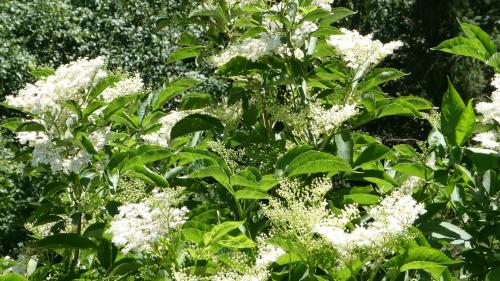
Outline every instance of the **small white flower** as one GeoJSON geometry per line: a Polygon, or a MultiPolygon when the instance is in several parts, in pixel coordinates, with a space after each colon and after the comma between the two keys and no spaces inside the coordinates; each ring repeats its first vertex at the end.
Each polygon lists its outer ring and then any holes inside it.
{"type": "Polygon", "coordinates": [[[285,252],[284,250],[280,248],[265,242],[262,237],[259,241],[259,237],[258,239],[259,245],[259,249],[256,261],[256,267],[267,267],[273,263],[281,256],[286,253],[285,252]]]}
{"type": "Polygon", "coordinates": [[[147,252],[152,250],[155,244],[161,237],[165,237],[169,232],[181,226],[187,219],[186,214],[189,210],[185,207],[179,208],[172,207],[178,200],[181,189],[173,189],[162,192],[155,191],[153,196],[140,203],[130,203],[119,207],[119,214],[114,217],[107,232],[112,234],[112,242],[119,246],[124,248],[121,250],[125,253],[132,251],[142,251],[147,252]]]}
{"type": "Polygon", "coordinates": [[[300,49],[295,49],[294,52],[294,57],[299,60],[302,60],[304,57],[304,52],[300,49]]]}
{"type": "Polygon", "coordinates": [[[121,96],[125,96],[140,92],[144,85],[142,80],[138,73],[133,76],[117,82],[116,84],[111,87],[106,88],[101,94],[102,98],[107,102],[110,102],[115,99],[121,96]]]}
{"type": "Polygon", "coordinates": [[[491,84],[495,89],[491,96],[491,102],[481,102],[476,105],[476,111],[483,115],[483,121],[486,123],[495,123],[500,124],[500,74],[495,74],[494,78],[491,84]]]}
{"type": "Polygon", "coordinates": [[[499,152],[500,152],[500,134],[496,131],[490,131],[486,132],[480,133],[474,136],[473,140],[479,142],[481,146],[481,147],[499,152]]]}
{"type": "Polygon", "coordinates": [[[84,58],[66,65],[61,66],[56,70],[54,74],[38,81],[34,84],[28,84],[15,96],[7,96],[6,100],[8,104],[25,110],[36,115],[53,112],[61,110],[63,101],[73,100],[78,103],[83,101],[86,96],[86,90],[97,82],[97,80],[103,78],[102,69],[105,63],[103,56],[92,59],[84,58]]]}
{"type": "Polygon", "coordinates": [[[309,117],[312,121],[312,132],[316,137],[323,133],[328,132],[336,128],[339,128],[342,124],[358,114],[357,107],[355,104],[347,104],[343,106],[339,106],[335,105],[327,109],[324,108],[320,105],[315,104],[311,104],[309,110],[309,117]]]}
{"type": "Polygon", "coordinates": [[[159,119],[158,122],[162,126],[158,130],[152,133],[142,136],[142,139],[148,143],[155,144],[160,146],[167,147],[170,141],[170,134],[172,129],[175,124],[183,118],[187,116],[189,112],[187,111],[173,111],[165,116],[159,119]]]}
{"type": "MultiPolygon", "coordinates": [[[[353,259],[357,253],[361,252],[375,256],[382,256],[392,249],[391,245],[394,245],[398,241],[405,238],[409,235],[408,230],[420,215],[425,213],[425,208],[411,197],[412,183],[407,183],[405,187],[395,191],[390,195],[383,199],[379,204],[368,211],[368,214],[372,221],[358,225],[351,231],[347,230],[344,224],[346,220],[343,220],[341,225],[338,220],[332,220],[332,218],[328,218],[314,227],[314,231],[324,237],[340,255],[343,259],[348,261],[353,259]]],[[[347,218],[354,218],[353,216],[343,215],[347,218]]]]}
{"type": "Polygon", "coordinates": [[[312,6],[316,6],[322,9],[329,11],[331,11],[331,4],[335,1],[331,0],[313,0],[311,4],[312,6]]]}
{"type": "Polygon", "coordinates": [[[371,34],[364,36],[355,31],[351,31],[341,27],[342,35],[332,35],[328,38],[327,43],[338,51],[346,62],[348,67],[354,69],[358,69],[362,66],[367,66],[379,63],[384,58],[392,53],[404,44],[400,41],[393,41],[385,44],[376,39],[374,41],[371,34]]]}

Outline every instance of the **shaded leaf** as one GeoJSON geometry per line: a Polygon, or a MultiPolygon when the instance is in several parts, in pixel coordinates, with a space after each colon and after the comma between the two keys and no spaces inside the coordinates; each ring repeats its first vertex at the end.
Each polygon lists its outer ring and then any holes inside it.
{"type": "Polygon", "coordinates": [[[215,129],[223,130],[223,126],[221,122],[216,118],[209,115],[197,114],[192,114],[178,121],[172,128],[170,135],[172,139],[189,134],[194,132],[215,129]]]}
{"type": "Polygon", "coordinates": [[[241,189],[243,190],[239,190],[234,193],[234,197],[237,199],[256,199],[254,200],[261,199],[266,199],[270,196],[266,193],[261,191],[249,189],[241,189]]]}
{"type": "Polygon", "coordinates": [[[168,58],[167,63],[170,63],[182,60],[188,58],[196,57],[196,56],[200,54],[204,47],[202,46],[188,46],[190,47],[186,47],[178,49],[174,51],[170,54],[168,58]]]}
{"type": "Polygon", "coordinates": [[[153,109],[157,109],[163,106],[167,102],[177,95],[181,93],[194,87],[200,83],[196,80],[187,78],[181,78],[174,81],[158,92],[155,97],[153,103],[153,109]]]}
{"type": "Polygon", "coordinates": [[[466,106],[449,80],[448,83],[448,89],[443,98],[441,112],[441,128],[444,136],[449,144],[460,146],[469,139],[473,131],[475,123],[475,116],[471,100],[466,106]]]}
{"type": "Polygon", "coordinates": [[[228,221],[214,226],[208,233],[205,233],[203,238],[205,245],[207,245],[211,243],[216,242],[222,238],[227,235],[232,231],[239,228],[239,227],[243,225],[244,221],[228,221]]]}
{"type": "Polygon", "coordinates": [[[359,166],[365,163],[378,160],[382,158],[389,152],[390,152],[390,149],[384,145],[377,143],[373,143],[369,145],[360,153],[360,154],[357,158],[354,164],[354,166],[359,166]]]}
{"type": "Polygon", "coordinates": [[[233,236],[228,236],[228,238],[218,241],[217,243],[222,246],[229,248],[241,249],[244,248],[251,248],[256,246],[255,242],[253,241],[245,235],[243,234],[239,234],[241,235],[233,236]]]}
{"type": "Polygon", "coordinates": [[[62,233],[46,237],[38,241],[37,244],[38,247],[47,248],[51,248],[55,249],[60,248],[85,249],[96,248],[96,244],[89,239],[74,233],[62,233]]]}
{"type": "Polygon", "coordinates": [[[292,160],[286,168],[285,172],[286,171],[290,177],[291,176],[303,174],[326,173],[331,174],[335,174],[341,171],[350,171],[352,170],[348,162],[341,158],[328,153],[317,151],[311,150],[300,154],[292,160]]]}

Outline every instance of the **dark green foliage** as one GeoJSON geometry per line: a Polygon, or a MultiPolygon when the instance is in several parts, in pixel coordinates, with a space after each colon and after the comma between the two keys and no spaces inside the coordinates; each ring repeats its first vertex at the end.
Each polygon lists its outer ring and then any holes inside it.
{"type": "Polygon", "coordinates": [[[26,1],[8,0],[0,2],[0,56],[2,63],[0,67],[0,97],[14,93],[28,81],[33,81],[29,74],[29,65],[45,65],[56,67],[82,57],[95,57],[103,54],[108,60],[111,67],[134,72],[138,71],[148,84],[162,82],[176,68],[165,63],[171,51],[172,33],[168,30],[156,32],[156,13],[173,13],[182,1],[160,0],[129,1],[121,0],[40,0],[26,1]]]}
{"type": "Polygon", "coordinates": [[[15,158],[15,154],[20,153],[19,148],[12,144],[8,137],[0,134],[0,255],[4,255],[9,254],[9,251],[17,247],[17,243],[24,241],[28,237],[24,227],[24,223],[32,210],[35,202],[38,197],[40,185],[33,177],[30,182],[23,173],[24,165],[15,158]]]}
{"type": "MultiPolygon", "coordinates": [[[[409,75],[384,85],[383,89],[392,95],[415,95],[429,99],[436,105],[440,104],[447,87],[447,78],[454,82],[454,85],[465,100],[472,98],[479,98],[492,92],[488,82],[494,73],[482,62],[466,57],[451,56],[444,53],[437,52],[432,49],[445,40],[460,35],[464,35],[460,30],[460,25],[458,20],[477,24],[491,36],[495,42],[500,43],[499,27],[496,22],[500,13],[500,2],[493,0],[461,0],[457,1],[449,0],[430,1],[424,0],[393,0],[381,1],[359,0],[340,0],[334,4],[344,6],[358,12],[347,20],[348,25],[364,34],[374,33],[374,37],[384,42],[395,40],[402,40],[406,45],[397,51],[393,57],[385,60],[386,64],[401,70],[409,75]]],[[[391,143],[405,143],[414,144],[418,140],[422,140],[427,136],[429,129],[427,122],[398,117],[389,117],[371,125],[368,131],[373,132],[391,143]],[[397,126],[388,126],[388,124],[397,124],[397,126]]]]}
{"type": "Polygon", "coordinates": [[[489,84],[485,78],[492,75],[483,64],[468,58],[459,58],[437,53],[432,49],[445,40],[460,34],[460,26],[458,20],[479,24],[498,43],[500,39],[498,25],[494,23],[500,12],[500,5],[498,1],[489,1],[461,0],[457,1],[445,0],[436,1],[414,0],[367,1],[361,0],[341,0],[335,4],[349,7],[358,13],[349,18],[349,24],[364,33],[373,33],[375,37],[385,42],[392,40],[402,40],[406,44],[388,64],[411,74],[385,87],[391,93],[412,94],[421,96],[432,100],[435,105],[440,103],[442,94],[447,88],[446,79],[448,75],[452,81],[457,81],[456,86],[458,91],[466,98],[471,98],[479,96],[489,84]]]}

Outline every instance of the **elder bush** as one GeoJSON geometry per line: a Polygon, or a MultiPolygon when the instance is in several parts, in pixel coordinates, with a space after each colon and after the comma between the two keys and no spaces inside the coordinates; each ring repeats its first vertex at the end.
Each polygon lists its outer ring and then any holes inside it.
{"type": "MultiPolygon", "coordinates": [[[[185,22],[205,27],[197,38],[184,33],[182,46],[171,53],[168,62],[195,60],[200,65],[211,65],[215,73],[229,82],[223,95],[194,90],[200,82],[193,78],[179,78],[153,91],[135,74],[109,70],[104,57],[83,58],[53,70],[38,70],[41,80],[25,86],[17,95],[8,96],[4,105],[25,113],[27,117],[9,119],[1,125],[11,130],[31,154],[26,164],[48,175],[39,206],[25,224],[34,239],[23,247],[15,259],[4,257],[1,262],[7,278],[38,280],[452,280],[495,280],[499,274],[497,224],[499,150],[497,88],[489,101],[464,103],[450,80],[440,111],[423,98],[408,96],[394,98],[380,88],[382,84],[408,75],[396,69],[376,67],[405,43],[399,41],[382,42],[359,32],[338,27],[338,21],[354,13],[348,9],[332,6],[331,0],[275,1],[209,1],[194,7],[185,22]],[[402,144],[390,147],[362,130],[375,121],[388,116],[416,117],[428,121],[432,129],[427,141],[415,147],[402,144]],[[180,95],[178,107],[168,103],[180,95]]],[[[435,48],[440,51],[473,57],[499,72],[497,46],[477,25],[460,23],[467,37],[449,39],[435,48]]],[[[498,88],[497,76],[491,85],[498,88]]]]}

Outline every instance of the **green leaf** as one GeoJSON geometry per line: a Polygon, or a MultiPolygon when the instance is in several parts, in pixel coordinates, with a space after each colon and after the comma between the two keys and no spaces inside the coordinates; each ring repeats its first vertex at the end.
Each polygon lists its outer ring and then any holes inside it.
{"type": "Polygon", "coordinates": [[[189,93],[184,95],[181,99],[180,104],[180,109],[183,110],[190,110],[202,108],[206,107],[212,104],[212,98],[209,94],[205,93],[189,93]]]}
{"type": "Polygon", "coordinates": [[[366,76],[364,80],[365,82],[361,85],[360,90],[362,91],[366,91],[388,81],[397,79],[406,75],[408,75],[407,74],[393,68],[376,68],[366,76]]]}
{"type": "Polygon", "coordinates": [[[49,67],[37,67],[35,68],[30,70],[30,74],[37,80],[39,80],[55,74],[55,70],[49,67]]]}
{"type": "Polygon", "coordinates": [[[187,78],[181,78],[174,81],[158,92],[154,98],[153,107],[155,110],[160,108],[167,102],[173,98],[177,95],[194,87],[200,83],[196,80],[187,78]]]}
{"type": "MultiPolygon", "coordinates": [[[[141,267],[141,264],[134,260],[130,260],[128,258],[126,262],[116,263],[114,268],[110,274],[109,277],[116,276],[122,276],[134,273],[135,272],[141,267]]],[[[119,262],[122,261],[121,259],[119,262]]]]}
{"type": "Polygon", "coordinates": [[[299,255],[298,255],[295,253],[286,253],[278,258],[275,262],[279,265],[285,265],[291,263],[299,262],[302,261],[302,260],[299,255]]]}
{"type": "Polygon", "coordinates": [[[405,258],[406,263],[413,261],[425,261],[434,262],[443,265],[450,265],[458,262],[448,257],[446,254],[439,250],[433,248],[427,247],[416,247],[408,250],[407,254],[405,258]]]}
{"type": "Polygon", "coordinates": [[[339,29],[334,27],[328,26],[324,27],[319,28],[316,32],[311,33],[311,36],[318,37],[327,37],[331,35],[341,35],[342,33],[339,29]]]}
{"type": "Polygon", "coordinates": [[[296,146],[294,147],[278,158],[276,165],[276,171],[275,173],[277,177],[281,176],[285,170],[285,169],[289,164],[292,161],[298,156],[303,153],[307,151],[309,151],[313,149],[313,147],[308,145],[304,145],[300,146],[296,146]]]}
{"type": "Polygon", "coordinates": [[[93,144],[88,138],[86,135],[81,135],[81,137],[80,141],[85,150],[90,154],[96,154],[98,153],[93,144]]]}
{"type": "Polygon", "coordinates": [[[182,230],[182,235],[185,240],[188,241],[196,243],[201,243],[203,240],[203,233],[201,230],[194,228],[185,228],[183,229],[182,230]]]}
{"type": "Polygon", "coordinates": [[[126,161],[123,167],[123,171],[125,171],[129,169],[134,166],[141,165],[142,165],[160,160],[164,159],[172,155],[172,153],[165,149],[155,149],[153,150],[148,150],[141,153],[137,155],[126,161]]]}
{"type": "Polygon", "coordinates": [[[460,117],[456,126],[455,133],[455,139],[457,145],[462,145],[469,140],[473,133],[476,121],[476,117],[472,103],[472,100],[469,100],[460,117]]]}
{"type": "Polygon", "coordinates": [[[190,174],[188,178],[202,178],[211,177],[218,181],[220,183],[227,188],[230,189],[230,182],[228,174],[226,172],[223,167],[215,165],[214,165],[196,171],[190,174]]]}
{"type": "Polygon", "coordinates": [[[182,60],[188,58],[190,58],[198,56],[203,48],[205,47],[201,46],[188,46],[190,47],[186,47],[178,49],[172,52],[169,57],[166,63],[170,63],[182,60]]]}
{"type": "Polygon", "coordinates": [[[87,117],[98,109],[106,105],[107,103],[103,101],[99,100],[98,100],[90,103],[83,109],[82,114],[84,117],[87,117]]]}
{"type": "Polygon", "coordinates": [[[498,152],[492,151],[490,153],[478,151],[473,148],[469,148],[465,150],[465,152],[466,156],[470,159],[471,159],[474,164],[480,171],[484,171],[490,169],[495,169],[500,167],[500,158],[498,152]]]}
{"type": "Polygon", "coordinates": [[[230,76],[250,75],[254,73],[259,70],[262,70],[266,69],[266,65],[257,61],[258,62],[253,62],[243,57],[239,56],[234,58],[233,58],[228,62],[217,69],[217,74],[232,77],[230,76]]]}
{"type": "Polygon", "coordinates": [[[270,196],[266,193],[258,190],[246,189],[241,189],[243,190],[239,190],[234,193],[234,197],[237,199],[256,199],[254,200],[263,199],[268,199],[269,197],[270,196]]]}
{"type": "Polygon", "coordinates": [[[460,23],[462,29],[466,35],[470,38],[474,38],[481,42],[481,43],[483,47],[486,51],[487,53],[487,57],[489,57],[496,53],[497,48],[495,43],[487,33],[482,30],[479,26],[467,23],[460,23]]]}
{"type": "Polygon", "coordinates": [[[462,242],[470,240],[472,236],[464,230],[457,226],[447,222],[432,221],[428,221],[422,223],[419,227],[424,233],[428,233],[433,237],[438,239],[449,240],[447,241],[461,240],[462,242]]]}
{"type": "Polygon", "coordinates": [[[27,281],[29,280],[23,277],[23,276],[16,273],[7,273],[9,274],[1,275],[0,277],[0,281],[27,281]]]}
{"type": "Polygon", "coordinates": [[[111,87],[117,82],[121,80],[122,76],[120,75],[110,75],[100,80],[91,90],[89,96],[89,100],[93,100],[94,99],[102,93],[106,88],[111,87]]]}
{"type": "Polygon", "coordinates": [[[315,9],[306,15],[302,18],[301,22],[310,21],[315,21],[325,17],[331,14],[327,11],[322,9],[315,9]]]}
{"type": "Polygon", "coordinates": [[[244,177],[240,175],[231,175],[230,181],[232,186],[240,186],[249,187],[255,189],[256,189],[262,192],[266,192],[270,189],[274,187],[279,184],[279,181],[276,179],[271,175],[267,175],[263,177],[260,181],[258,181],[244,177]]]}
{"type": "Polygon", "coordinates": [[[376,195],[364,193],[357,193],[353,194],[350,194],[344,195],[344,200],[348,201],[350,203],[356,203],[362,205],[372,205],[377,203],[380,201],[380,197],[376,195]]]}
{"type": "Polygon", "coordinates": [[[415,96],[403,96],[396,99],[394,100],[404,105],[409,105],[409,103],[412,107],[412,109],[419,110],[429,110],[434,108],[433,104],[429,101],[423,98],[415,96]]]}
{"type": "Polygon", "coordinates": [[[438,45],[435,49],[444,52],[453,54],[458,55],[466,56],[475,58],[485,62],[489,56],[486,52],[486,50],[482,44],[479,40],[475,39],[461,37],[457,37],[445,41],[438,45]]]}
{"type": "Polygon", "coordinates": [[[11,118],[0,122],[0,127],[8,129],[12,131],[16,131],[20,124],[24,123],[23,122],[21,118],[11,118]]]}
{"type": "Polygon", "coordinates": [[[494,268],[487,273],[485,281],[496,281],[500,280],[500,266],[498,266],[494,268]]]}
{"type": "Polygon", "coordinates": [[[80,105],[78,104],[73,100],[68,100],[70,101],[65,101],[63,105],[64,105],[65,108],[74,113],[80,118],[82,117],[82,112],[80,108],[80,105]]]}
{"type": "Polygon", "coordinates": [[[320,21],[320,26],[328,26],[335,22],[336,22],[346,17],[354,14],[354,12],[346,8],[340,7],[335,7],[337,8],[332,8],[329,14],[329,16],[323,17],[320,21]]]}
{"type": "Polygon", "coordinates": [[[423,179],[427,179],[427,178],[430,174],[431,173],[427,167],[422,164],[418,163],[402,163],[395,165],[393,168],[394,170],[411,176],[415,176],[419,177],[423,179]]]}
{"type": "Polygon", "coordinates": [[[335,137],[336,155],[347,161],[350,164],[352,164],[353,158],[353,148],[354,144],[352,138],[352,137],[349,131],[345,131],[345,132],[335,135],[335,137]]]}
{"type": "Polygon", "coordinates": [[[84,233],[83,234],[84,237],[88,237],[101,238],[104,232],[104,229],[106,225],[105,223],[97,222],[93,224],[92,224],[86,228],[84,233]]]}
{"type": "Polygon", "coordinates": [[[494,54],[488,59],[487,64],[492,67],[495,71],[496,73],[500,73],[500,52],[497,52],[494,54]]]}
{"type": "Polygon", "coordinates": [[[475,123],[475,116],[471,101],[470,100],[466,107],[460,96],[449,80],[448,82],[448,90],[443,97],[441,113],[441,126],[443,135],[449,144],[460,146],[469,139],[473,132],[475,123]]]}
{"type": "Polygon", "coordinates": [[[341,158],[328,153],[317,151],[311,150],[303,153],[294,158],[289,164],[286,168],[285,172],[287,172],[289,176],[293,176],[303,174],[326,173],[332,175],[337,173],[341,171],[350,171],[352,170],[348,162],[341,158]]]}
{"type": "Polygon", "coordinates": [[[160,186],[168,186],[168,182],[165,179],[165,178],[155,173],[145,166],[135,165],[128,171],[127,175],[143,180],[153,185],[160,186]]]}
{"type": "Polygon", "coordinates": [[[390,152],[390,149],[384,145],[377,143],[373,143],[369,145],[368,145],[360,154],[357,158],[354,165],[356,167],[368,162],[376,161],[382,158],[389,152],[390,152]]]}
{"type": "Polygon", "coordinates": [[[185,165],[192,162],[202,159],[206,159],[215,164],[222,167],[229,173],[230,170],[225,161],[216,154],[212,152],[205,150],[187,147],[184,147],[181,151],[174,155],[175,159],[179,159],[179,165],[185,165]]]}
{"type": "Polygon", "coordinates": [[[224,129],[222,123],[216,118],[209,115],[197,114],[197,113],[188,116],[180,120],[172,127],[170,135],[172,139],[189,134],[194,132],[215,129],[220,130],[224,129]]]}
{"type": "Polygon", "coordinates": [[[127,96],[122,96],[115,99],[104,109],[103,114],[104,118],[107,119],[116,112],[127,104],[133,99],[133,95],[129,95],[127,96]]]}
{"type": "Polygon", "coordinates": [[[15,131],[18,132],[38,131],[44,131],[45,129],[45,127],[41,124],[37,122],[32,121],[28,121],[21,124],[17,127],[15,131]]]}
{"type": "Polygon", "coordinates": [[[404,265],[400,268],[400,272],[404,272],[410,270],[417,270],[419,269],[424,270],[430,274],[438,281],[446,267],[443,266],[439,264],[433,262],[423,261],[413,261],[404,265]]]}
{"type": "Polygon", "coordinates": [[[43,248],[49,248],[56,249],[61,248],[84,249],[88,249],[97,248],[94,242],[89,239],[74,233],[63,233],[61,234],[57,234],[43,238],[37,242],[37,246],[43,248]]]}
{"type": "Polygon", "coordinates": [[[230,233],[232,231],[239,228],[239,227],[243,225],[244,221],[228,221],[214,226],[209,232],[205,233],[203,238],[205,246],[206,245],[208,245],[219,240],[230,233]]]}
{"type": "Polygon", "coordinates": [[[413,115],[413,111],[407,107],[401,104],[393,102],[391,102],[378,108],[377,107],[377,111],[376,116],[379,118],[387,116],[398,115],[409,116],[413,115]]]}
{"type": "Polygon", "coordinates": [[[253,241],[245,235],[243,234],[239,234],[241,235],[233,236],[228,236],[228,238],[216,242],[220,245],[224,247],[238,249],[248,248],[252,248],[256,245],[254,241],[253,241]]]}
{"type": "Polygon", "coordinates": [[[99,261],[101,265],[105,270],[109,270],[113,265],[118,253],[118,248],[109,241],[110,240],[105,239],[101,239],[97,253],[97,256],[99,261]]]}

